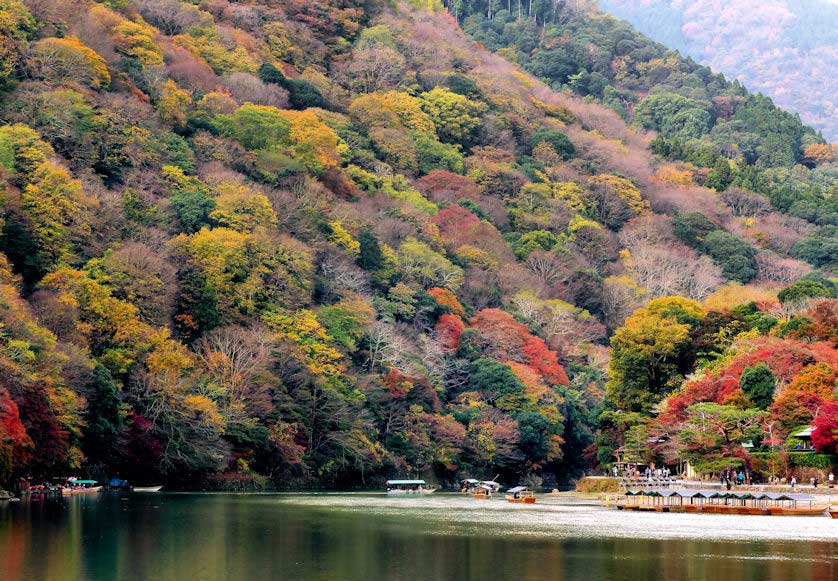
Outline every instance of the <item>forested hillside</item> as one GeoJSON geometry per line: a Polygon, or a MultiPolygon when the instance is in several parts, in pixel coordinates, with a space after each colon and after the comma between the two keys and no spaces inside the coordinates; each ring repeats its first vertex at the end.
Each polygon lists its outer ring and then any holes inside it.
{"type": "Polygon", "coordinates": [[[830,0],[777,0],[765,1],[739,0],[723,2],[708,0],[687,3],[670,0],[601,0],[600,5],[604,10],[628,21],[645,34],[730,76],[739,79],[752,90],[761,92],[773,98],[780,106],[799,112],[804,122],[821,131],[831,141],[838,141],[838,103],[835,99],[838,82],[829,72],[838,66],[838,4],[830,0]]]}
{"type": "Polygon", "coordinates": [[[836,314],[834,275],[838,213],[834,152],[812,131],[771,103],[655,45],[616,21],[559,3],[542,12],[488,10],[483,6],[341,0],[254,2],[151,0],[13,0],[0,7],[3,61],[0,101],[0,204],[0,481],[75,472],[184,486],[350,486],[410,474],[446,481],[468,474],[550,484],[612,460],[617,446],[650,455],[648,433],[696,457],[741,457],[739,442],[689,444],[697,405],[714,405],[719,417],[746,414],[749,428],[772,420],[772,438],[815,416],[835,420],[836,314]]]}

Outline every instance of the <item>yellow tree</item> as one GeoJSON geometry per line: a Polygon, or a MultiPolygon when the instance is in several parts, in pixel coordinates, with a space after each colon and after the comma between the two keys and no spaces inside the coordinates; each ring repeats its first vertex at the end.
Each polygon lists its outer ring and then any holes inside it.
{"type": "Polygon", "coordinates": [[[79,182],[71,177],[66,170],[49,162],[45,162],[34,171],[21,196],[22,210],[33,247],[33,253],[23,259],[36,275],[41,276],[59,264],[71,262],[74,256],[73,240],[84,238],[89,233],[89,226],[86,220],[87,211],[95,206],[95,201],[85,195],[79,182]]]}
{"type": "Polygon", "coordinates": [[[70,36],[61,38],[53,37],[43,39],[36,42],[31,49],[28,64],[28,68],[35,77],[60,85],[78,83],[85,84],[97,89],[108,88],[111,79],[104,59],[92,49],[84,44],[76,37],[70,36]]]}
{"type": "Polygon", "coordinates": [[[623,411],[651,412],[654,406],[679,385],[691,363],[684,356],[689,343],[691,329],[703,319],[705,312],[697,302],[679,297],[664,297],[653,301],[645,308],[638,309],[611,338],[612,356],[610,367],[610,378],[606,386],[607,397],[623,411]]]}

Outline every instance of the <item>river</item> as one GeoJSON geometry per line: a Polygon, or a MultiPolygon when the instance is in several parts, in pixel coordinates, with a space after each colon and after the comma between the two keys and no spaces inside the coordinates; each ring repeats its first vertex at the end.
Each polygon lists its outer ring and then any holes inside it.
{"type": "Polygon", "coordinates": [[[262,580],[507,580],[524,581],[688,579],[796,581],[838,579],[838,520],[823,518],[627,513],[565,498],[540,498],[537,505],[511,505],[499,498],[484,502],[453,494],[438,494],[420,498],[394,498],[369,494],[299,494],[253,495],[161,494],[105,494],[0,504],[0,577],[3,581],[30,580],[262,580]]]}

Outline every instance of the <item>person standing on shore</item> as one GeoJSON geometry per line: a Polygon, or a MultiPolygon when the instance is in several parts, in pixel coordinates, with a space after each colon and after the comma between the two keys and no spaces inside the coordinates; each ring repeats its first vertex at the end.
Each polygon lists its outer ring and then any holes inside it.
{"type": "Polygon", "coordinates": [[[829,488],[834,488],[834,482],[835,478],[833,472],[830,472],[828,476],[828,484],[829,488]]]}

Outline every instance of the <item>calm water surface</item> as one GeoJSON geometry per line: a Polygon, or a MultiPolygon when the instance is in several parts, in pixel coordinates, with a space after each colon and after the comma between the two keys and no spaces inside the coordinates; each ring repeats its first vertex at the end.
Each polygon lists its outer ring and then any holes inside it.
{"type": "Polygon", "coordinates": [[[534,506],[510,505],[502,500],[478,501],[457,495],[441,494],[423,498],[388,498],[383,495],[212,495],[164,494],[94,495],[0,505],[0,580],[148,579],[152,580],[255,579],[322,580],[541,580],[658,579],[759,580],[794,581],[838,579],[838,519],[625,513],[561,499],[542,499],[534,506]]]}

